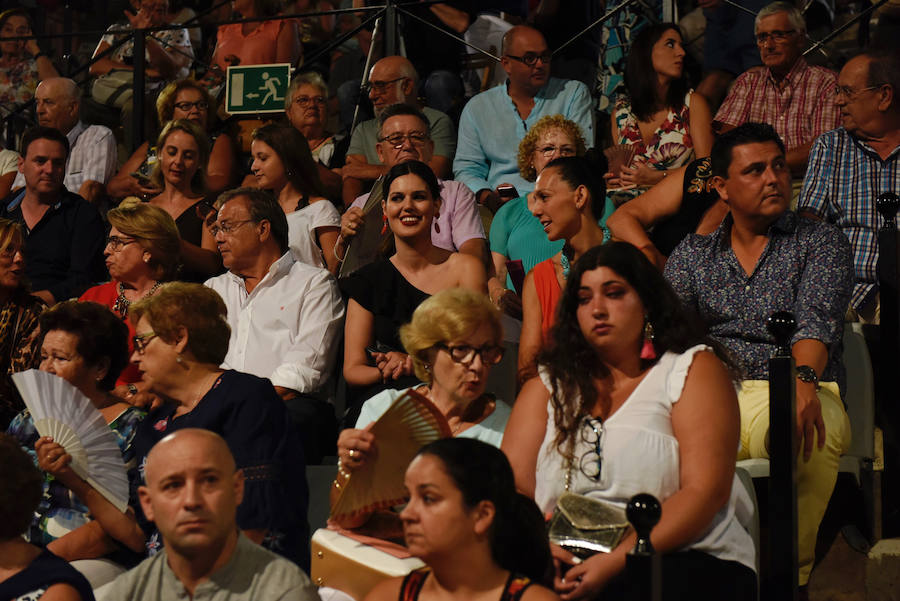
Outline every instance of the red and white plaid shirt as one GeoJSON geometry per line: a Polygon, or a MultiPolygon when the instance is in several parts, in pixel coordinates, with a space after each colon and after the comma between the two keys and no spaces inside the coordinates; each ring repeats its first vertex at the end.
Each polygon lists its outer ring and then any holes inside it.
{"type": "Polygon", "coordinates": [[[714,120],[716,124],[737,126],[747,122],[767,123],[774,127],[788,149],[792,149],[812,141],[820,135],[840,126],[840,116],[834,102],[837,83],[836,72],[822,67],[809,65],[800,57],[779,85],[766,66],[751,68],[738,77],[716,115],[714,120]]]}

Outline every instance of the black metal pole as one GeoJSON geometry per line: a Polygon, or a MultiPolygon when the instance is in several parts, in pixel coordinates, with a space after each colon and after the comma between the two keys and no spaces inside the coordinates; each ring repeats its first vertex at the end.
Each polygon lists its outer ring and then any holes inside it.
{"type": "Polygon", "coordinates": [[[637,537],[634,548],[626,556],[626,580],[628,584],[628,601],[661,601],[662,587],[661,558],[652,545],[650,538],[652,528],[658,523],[661,516],[661,506],[658,500],[650,494],[642,493],[632,497],[626,508],[626,515],[636,533],[637,537]]]}
{"type": "Polygon", "coordinates": [[[133,135],[131,141],[132,153],[143,143],[144,137],[145,83],[145,37],[146,31],[142,29],[134,30],[133,61],[134,83],[132,102],[132,110],[133,135]]]}
{"type": "MultiPolygon", "coordinates": [[[[64,75],[68,77],[71,71],[72,49],[72,37],[68,36],[63,39],[63,53],[62,62],[64,75]]],[[[64,7],[63,20],[64,33],[72,33],[72,16],[70,3],[66,2],[64,7]]]]}
{"type": "Polygon", "coordinates": [[[778,345],[775,356],[769,359],[769,407],[770,415],[769,438],[770,473],[769,486],[769,547],[771,598],[786,601],[796,600],[798,589],[797,513],[796,490],[796,465],[798,448],[796,444],[796,411],[794,363],[790,347],[791,337],[796,329],[796,321],[794,315],[788,312],[777,312],[771,315],[767,324],[778,345]]]}
{"type": "MultiPolygon", "coordinates": [[[[878,369],[881,376],[876,378],[876,385],[879,389],[879,399],[887,399],[892,387],[891,378],[887,375],[896,373],[900,359],[900,310],[900,264],[898,260],[898,235],[896,217],[900,203],[900,197],[895,193],[883,193],[876,198],[876,208],[883,218],[884,222],[878,234],[878,286],[880,298],[880,355],[878,369]]],[[[895,404],[887,403],[883,408],[892,418],[896,418],[898,411],[895,404]]]]}
{"type": "Polygon", "coordinates": [[[397,10],[393,0],[386,0],[384,10],[385,10],[384,21],[384,56],[392,56],[397,55],[399,46],[398,42],[397,15],[397,10]]]}

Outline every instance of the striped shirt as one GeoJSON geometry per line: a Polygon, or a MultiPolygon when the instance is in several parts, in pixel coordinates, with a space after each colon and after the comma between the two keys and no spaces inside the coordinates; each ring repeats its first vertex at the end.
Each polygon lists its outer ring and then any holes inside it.
{"type": "Polygon", "coordinates": [[[779,85],[768,68],[763,66],[751,68],[739,76],[718,111],[714,121],[718,124],[737,126],[747,122],[767,123],[773,126],[789,150],[810,142],[823,133],[840,125],[840,116],[834,102],[837,79],[835,72],[825,68],[809,65],[800,57],[779,85]]]}
{"type": "Polygon", "coordinates": [[[878,231],[883,221],[875,207],[875,199],[884,192],[896,192],[900,186],[900,145],[883,161],[876,151],[864,142],[856,139],[842,127],[821,135],[811,148],[809,164],[798,203],[798,210],[810,212],[840,228],[849,239],[853,253],[855,280],[851,304],[856,309],[863,307],[877,287],[878,231]]]}

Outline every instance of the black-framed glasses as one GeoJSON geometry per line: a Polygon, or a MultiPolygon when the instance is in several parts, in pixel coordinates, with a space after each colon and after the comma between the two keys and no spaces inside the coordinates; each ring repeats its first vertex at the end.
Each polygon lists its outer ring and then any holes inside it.
{"type": "Polygon", "coordinates": [[[373,91],[377,93],[382,93],[386,91],[390,85],[408,79],[407,77],[399,77],[394,79],[385,81],[373,81],[371,80],[364,84],[364,89],[367,93],[373,91]]]}
{"type": "Polygon", "coordinates": [[[395,149],[401,148],[406,140],[408,139],[411,145],[419,147],[424,146],[426,142],[430,139],[426,133],[422,132],[411,132],[407,134],[397,133],[379,139],[380,142],[385,142],[395,149]]]}
{"type": "Polygon", "coordinates": [[[761,32],[756,34],[756,38],[757,44],[765,44],[770,39],[777,43],[783,42],[790,36],[798,31],[794,29],[789,30],[774,30],[770,32],[761,32]]]}
{"type": "Polygon", "coordinates": [[[151,340],[157,336],[156,332],[151,331],[140,334],[136,334],[132,339],[134,350],[139,354],[143,355],[147,346],[151,340]]]}
{"type": "Polygon", "coordinates": [[[311,104],[317,107],[325,106],[327,99],[323,96],[296,96],[294,99],[294,103],[304,108],[311,104]]]}
{"type": "Polygon", "coordinates": [[[454,362],[461,363],[467,365],[473,361],[476,355],[480,356],[484,364],[493,365],[497,364],[502,360],[505,350],[503,346],[487,345],[479,348],[467,345],[449,345],[442,343],[433,345],[437,348],[446,351],[454,362]]]}
{"type": "Polygon", "coordinates": [[[582,455],[579,464],[581,472],[587,477],[596,481],[600,480],[602,464],[601,441],[603,430],[602,422],[598,418],[592,417],[586,417],[580,430],[581,439],[583,443],[589,446],[589,450],[582,455]]]}
{"type": "Polygon", "coordinates": [[[224,235],[228,235],[230,234],[240,227],[248,223],[256,223],[252,220],[239,220],[237,221],[214,223],[209,228],[210,233],[215,237],[220,233],[224,235]]]}
{"type": "Polygon", "coordinates": [[[199,100],[194,102],[186,101],[179,102],[174,104],[174,107],[182,111],[187,112],[195,107],[200,110],[206,110],[209,105],[207,101],[203,100],[199,100]]]}
{"type": "Polygon", "coordinates": [[[123,248],[128,245],[137,242],[136,238],[130,237],[123,237],[111,235],[106,238],[106,246],[110,246],[113,251],[117,252],[123,248]]]}
{"type": "Polygon", "coordinates": [[[552,53],[548,51],[543,53],[526,52],[523,56],[516,56],[508,54],[504,56],[525,64],[525,65],[532,67],[536,64],[538,60],[541,60],[545,65],[550,63],[552,59],[552,53]]]}
{"type": "Polygon", "coordinates": [[[883,84],[865,87],[857,90],[854,90],[848,86],[837,86],[834,91],[835,98],[842,96],[847,100],[850,101],[854,100],[856,96],[864,92],[879,89],[883,84]]]}

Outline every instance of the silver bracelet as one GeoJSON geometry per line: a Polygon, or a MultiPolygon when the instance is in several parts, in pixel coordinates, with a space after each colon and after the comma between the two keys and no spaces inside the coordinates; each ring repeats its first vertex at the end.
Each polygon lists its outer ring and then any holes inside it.
{"type": "MultiPolygon", "coordinates": [[[[344,258],[338,256],[337,248],[340,243],[343,242],[342,236],[339,234],[334,245],[333,249],[333,253],[338,262],[341,263],[343,262],[344,258]]],[[[346,248],[345,253],[346,255],[346,248]]]]}

